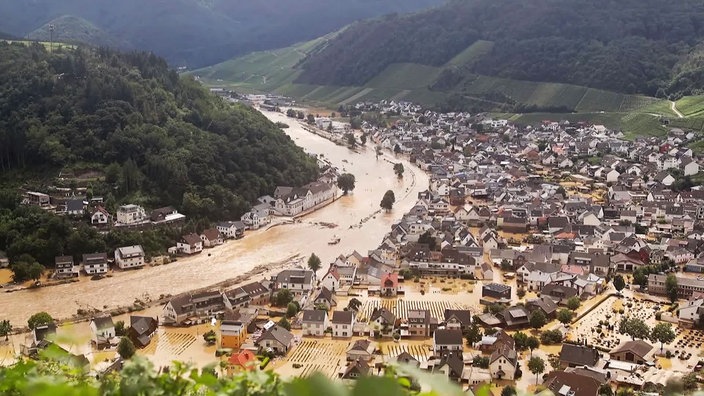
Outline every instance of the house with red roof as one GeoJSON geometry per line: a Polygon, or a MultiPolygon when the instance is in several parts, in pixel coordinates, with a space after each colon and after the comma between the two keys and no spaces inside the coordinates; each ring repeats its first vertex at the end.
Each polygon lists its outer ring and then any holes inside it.
{"type": "Polygon", "coordinates": [[[381,284],[381,295],[387,297],[393,297],[397,296],[399,288],[398,273],[387,273],[382,276],[380,286],[381,284]]]}
{"type": "Polygon", "coordinates": [[[338,270],[336,265],[332,264],[328,271],[321,279],[320,284],[324,287],[333,292],[339,289],[340,285],[340,274],[338,270]]]}
{"type": "Polygon", "coordinates": [[[228,373],[231,375],[239,371],[253,371],[258,369],[259,363],[256,356],[252,351],[248,350],[243,350],[238,353],[233,353],[228,360],[228,373]]]}

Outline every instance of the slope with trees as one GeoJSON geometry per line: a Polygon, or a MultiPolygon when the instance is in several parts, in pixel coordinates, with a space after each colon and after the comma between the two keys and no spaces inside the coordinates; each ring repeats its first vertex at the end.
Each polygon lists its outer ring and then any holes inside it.
{"type": "Polygon", "coordinates": [[[219,0],[178,0],[147,2],[135,0],[95,0],[88,2],[84,0],[34,0],[26,2],[0,2],[0,30],[23,37],[32,31],[31,37],[42,40],[49,40],[48,22],[55,25],[55,37],[68,42],[86,42],[93,45],[116,44],[124,48],[134,48],[153,51],[178,66],[207,66],[252,51],[283,47],[332,32],[356,20],[397,12],[412,12],[439,4],[441,0],[383,0],[371,2],[366,0],[349,0],[342,3],[318,0],[274,0],[266,2],[219,0]]]}
{"type": "Polygon", "coordinates": [[[364,85],[393,63],[413,63],[432,66],[445,65],[472,44],[481,40],[493,43],[490,49],[468,63],[446,69],[436,87],[456,87],[472,74],[490,75],[520,80],[561,82],[628,93],[639,93],[653,96],[691,94],[693,89],[688,82],[700,80],[701,68],[695,48],[704,37],[704,27],[697,21],[704,17],[704,4],[693,0],[681,0],[675,6],[655,0],[600,1],[598,5],[580,0],[531,0],[524,2],[486,0],[468,1],[454,0],[443,6],[420,13],[357,23],[313,51],[302,64],[303,72],[297,80],[302,83],[336,85],[364,85]]]}

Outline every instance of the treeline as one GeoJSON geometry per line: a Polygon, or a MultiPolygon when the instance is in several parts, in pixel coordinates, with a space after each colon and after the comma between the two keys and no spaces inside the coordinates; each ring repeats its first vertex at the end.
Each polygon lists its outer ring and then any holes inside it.
{"type": "MultiPolygon", "coordinates": [[[[492,41],[494,45],[489,53],[471,61],[464,72],[526,80],[570,83],[621,92],[664,96],[700,93],[703,70],[700,52],[695,46],[704,39],[704,3],[693,0],[680,0],[675,4],[654,0],[531,0],[520,2],[505,0],[485,0],[467,1],[455,0],[442,7],[409,16],[398,16],[359,23],[351,27],[310,55],[301,66],[304,70],[298,81],[306,83],[336,85],[363,85],[392,63],[409,62],[438,66],[447,62],[478,39],[492,41]]],[[[444,73],[434,87],[449,90],[461,82],[466,73],[444,73]]]]}
{"type": "Polygon", "coordinates": [[[59,169],[94,163],[105,175],[104,180],[89,185],[91,193],[114,196],[116,202],[134,202],[153,208],[172,205],[194,219],[217,220],[239,218],[257,196],[271,193],[278,184],[301,185],[315,179],[318,171],[316,161],[301,150],[277,127],[257,111],[242,105],[231,105],[212,95],[190,77],[181,77],[160,58],[146,53],[121,53],[106,49],[91,50],[83,49],[54,51],[51,55],[40,45],[29,46],[0,43],[0,171],[27,170],[55,176],[59,169]]]}

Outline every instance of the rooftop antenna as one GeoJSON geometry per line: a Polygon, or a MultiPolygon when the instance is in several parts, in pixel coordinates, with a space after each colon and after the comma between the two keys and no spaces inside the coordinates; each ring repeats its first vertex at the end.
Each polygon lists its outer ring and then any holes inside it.
{"type": "Polygon", "coordinates": [[[53,38],[55,29],[55,25],[54,24],[50,24],[49,26],[50,36],[50,53],[53,53],[53,38]]]}

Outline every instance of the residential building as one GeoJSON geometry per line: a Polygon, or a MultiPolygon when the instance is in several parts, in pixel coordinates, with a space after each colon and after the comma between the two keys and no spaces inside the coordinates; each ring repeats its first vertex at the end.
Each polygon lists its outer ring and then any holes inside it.
{"type": "Polygon", "coordinates": [[[562,346],[559,357],[560,361],[560,366],[563,370],[568,367],[584,367],[582,366],[592,367],[596,365],[600,357],[598,350],[592,347],[581,345],[565,343],[562,346]]]}
{"type": "Polygon", "coordinates": [[[79,267],[74,265],[74,261],[72,256],[60,256],[55,258],[55,277],[60,278],[65,278],[74,277],[79,275],[79,267]]]}
{"type": "Polygon", "coordinates": [[[145,255],[143,250],[140,245],[136,245],[132,246],[122,247],[116,249],[114,254],[115,258],[115,262],[117,266],[121,269],[126,269],[143,267],[145,264],[145,255]]]}
{"type": "Polygon", "coordinates": [[[489,370],[492,378],[503,380],[513,380],[517,371],[518,361],[515,349],[504,345],[497,349],[491,354],[490,359],[489,370]]]}
{"type": "Polygon", "coordinates": [[[89,275],[98,275],[107,273],[109,269],[109,265],[107,259],[107,253],[94,253],[90,254],[83,254],[83,270],[89,275]]]}
{"type": "Polygon", "coordinates": [[[229,221],[227,222],[221,222],[216,225],[216,229],[220,232],[223,237],[233,239],[239,239],[244,236],[245,226],[241,221],[229,221]]]}
{"type": "Polygon", "coordinates": [[[444,317],[445,327],[449,329],[465,331],[467,329],[471,326],[471,314],[469,310],[458,310],[446,309],[444,312],[444,317]]]}
{"type": "MultiPolygon", "coordinates": [[[[424,337],[422,338],[430,337],[432,332],[431,326],[432,320],[429,310],[409,310],[407,322],[408,324],[408,335],[412,337],[424,337]]],[[[437,321],[435,321],[435,327],[437,326],[437,321]]]]}
{"type": "Polygon", "coordinates": [[[255,344],[264,350],[269,350],[278,355],[285,355],[293,345],[294,336],[291,332],[280,326],[273,324],[262,332],[262,335],[256,340],[255,344]]]}
{"type": "Polygon", "coordinates": [[[329,324],[327,311],[314,309],[312,310],[304,310],[302,318],[303,334],[305,336],[316,336],[320,337],[324,336],[329,324]]]}
{"type": "Polygon", "coordinates": [[[291,269],[282,271],[271,280],[274,282],[274,290],[285,289],[289,289],[294,296],[307,295],[312,291],[316,281],[316,277],[314,272],[310,270],[298,269],[291,269]]]}
{"type": "Polygon", "coordinates": [[[221,245],[224,243],[223,237],[219,231],[215,228],[210,228],[205,230],[200,234],[200,238],[202,242],[204,248],[210,248],[221,245]]]}
{"type": "Polygon", "coordinates": [[[348,349],[346,353],[346,359],[349,361],[355,361],[359,360],[368,361],[372,360],[374,356],[374,352],[376,351],[376,343],[365,339],[354,341],[354,343],[348,349]]]}
{"type": "Polygon", "coordinates": [[[132,225],[144,222],[147,218],[145,209],[138,205],[130,204],[128,205],[123,205],[119,207],[117,213],[116,222],[120,225],[132,225]]]}
{"type": "Polygon", "coordinates": [[[628,341],[620,345],[609,352],[610,359],[639,364],[644,364],[652,359],[651,353],[653,350],[653,346],[642,340],[631,340],[633,341],[628,341]]]}
{"type": "Polygon", "coordinates": [[[440,355],[454,351],[462,351],[463,347],[463,339],[461,330],[439,329],[433,333],[433,351],[436,355],[440,355]]]}
{"type": "Polygon", "coordinates": [[[203,248],[203,241],[200,236],[194,233],[192,233],[182,236],[181,240],[177,242],[176,248],[179,253],[186,254],[190,255],[195,254],[202,252],[203,248]]]}
{"type": "Polygon", "coordinates": [[[332,317],[332,336],[335,337],[345,337],[345,338],[353,336],[353,330],[355,322],[355,313],[352,311],[334,311],[332,317]]]}
{"type": "Polygon", "coordinates": [[[110,340],[116,337],[115,328],[111,316],[107,315],[92,317],[89,326],[92,334],[91,339],[93,345],[99,348],[105,347],[110,345],[110,340]]]}
{"type": "Polygon", "coordinates": [[[158,320],[152,317],[146,316],[130,316],[130,326],[127,330],[127,335],[136,347],[143,348],[149,345],[153,336],[156,332],[158,327],[158,320]]]}

